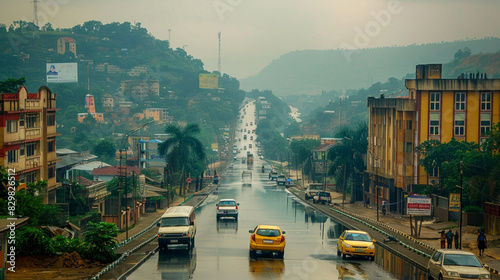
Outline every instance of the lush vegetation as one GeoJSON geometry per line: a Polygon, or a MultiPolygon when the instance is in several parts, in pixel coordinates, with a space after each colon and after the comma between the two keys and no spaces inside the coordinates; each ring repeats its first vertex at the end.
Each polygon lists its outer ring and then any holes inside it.
{"type": "Polygon", "coordinates": [[[420,165],[423,166],[428,174],[437,174],[440,182],[434,186],[429,186],[426,191],[430,193],[447,196],[451,193],[460,193],[459,187],[463,185],[464,201],[464,205],[482,207],[483,203],[487,201],[492,202],[498,202],[497,195],[500,191],[500,154],[498,153],[500,148],[500,123],[497,123],[489,133],[490,138],[486,142],[481,145],[475,143],[453,140],[444,144],[436,140],[427,140],[417,147],[416,150],[421,156],[420,165]]]}

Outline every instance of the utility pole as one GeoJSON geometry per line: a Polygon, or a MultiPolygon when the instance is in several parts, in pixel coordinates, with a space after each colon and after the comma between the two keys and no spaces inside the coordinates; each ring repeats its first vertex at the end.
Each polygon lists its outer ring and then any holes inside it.
{"type": "Polygon", "coordinates": [[[38,14],[37,10],[38,11],[37,7],[38,3],[38,0],[34,0],[32,1],[33,3],[33,10],[34,8],[33,13],[34,11],[33,24],[37,26],[38,26],[39,22],[38,21],[38,14]]]}
{"type": "Polygon", "coordinates": [[[462,208],[463,200],[462,202],[463,194],[463,161],[460,161],[460,204],[459,221],[460,225],[459,226],[460,230],[459,237],[459,249],[461,249],[462,239],[462,217],[463,219],[462,210],[463,210],[462,208]]]}
{"type": "Polygon", "coordinates": [[[136,224],[136,216],[137,218],[136,211],[136,188],[135,175],[135,171],[133,171],[132,174],[133,193],[133,212],[132,210],[134,221],[134,227],[136,224]]]}
{"type": "Polygon", "coordinates": [[[344,209],[345,200],[346,192],[346,163],[344,163],[344,179],[343,190],[342,205],[342,209],[344,209]]]}
{"type": "Polygon", "coordinates": [[[323,191],[326,191],[326,168],[327,170],[326,165],[326,151],[323,151],[324,162],[323,167],[323,191]]]}
{"type": "Polygon", "coordinates": [[[219,32],[218,35],[218,68],[219,76],[222,76],[221,69],[221,32],[219,32]]]}

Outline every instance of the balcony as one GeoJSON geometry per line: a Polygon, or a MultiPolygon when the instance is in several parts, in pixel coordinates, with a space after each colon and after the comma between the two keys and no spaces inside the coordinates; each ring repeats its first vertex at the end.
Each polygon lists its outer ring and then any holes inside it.
{"type": "Polygon", "coordinates": [[[41,161],[39,156],[32,156],[34,157],[27,158],[25,164],[25,169],[31,169],[36,168],[41,166],[41,161]]]}
{"type": "Polygon", "coordinates": [[[26,138],[24,139],[28,140],[40,138],[42,137],[41,128],[39,127],[35,127],[37,128],[26,128],[25,132],[26,136],[26,138]]]}

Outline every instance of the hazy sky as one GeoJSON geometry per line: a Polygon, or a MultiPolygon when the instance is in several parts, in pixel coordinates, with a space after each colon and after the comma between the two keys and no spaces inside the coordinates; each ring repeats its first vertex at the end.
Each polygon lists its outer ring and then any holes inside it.
{"type": "MultiPolygon", "coordinates": [[[[290,51],[308,49],[367,48],[381,46],[416,44],[495,36],[500,38],[500,0],[296,0],[39,0],[39,26],[49,22],[55,27],[67,28],[92,20],[98,20],[105,24],[112,22],[139,22],[156,38],[167,40],[171,28],[171,44],[173,48],[185,46],[187,53],[203,61],[207,70],[217,70],[218,32],[222,32],[222,72],[241,79],[256,74],[273,60],[290,51]]],[[[0,0],[0,22],[9,25],[15,20],[33,21],[33,5],[31,0],[0,0]]]]}

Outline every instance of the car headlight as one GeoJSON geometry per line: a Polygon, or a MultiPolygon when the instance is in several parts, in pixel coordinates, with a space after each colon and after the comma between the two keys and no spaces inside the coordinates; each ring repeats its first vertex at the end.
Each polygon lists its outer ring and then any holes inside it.
{"type": "Polygon", "coordinates": [[[461,275],[457,272],[451,271],[448,271],[447,274],[449,276],[458,277],[461,275]]]}
{"type": "Polygon", "coordinates": [[[481,274],[479,277],[479,279],[491,279],[491,275],[489,274],[481,274]]]}
{"type": "Polygon", "coordinates": [[[348,244],[346,242],[345,244],[344,242],[345,246],[345,247],[350,248],[352,247],[348,244]]]}
{"type": "Polygon", "coordinates": [[[367,248],[369,249],[374,249],[375,248],[373,244],[372,245],[367,248]]]}

